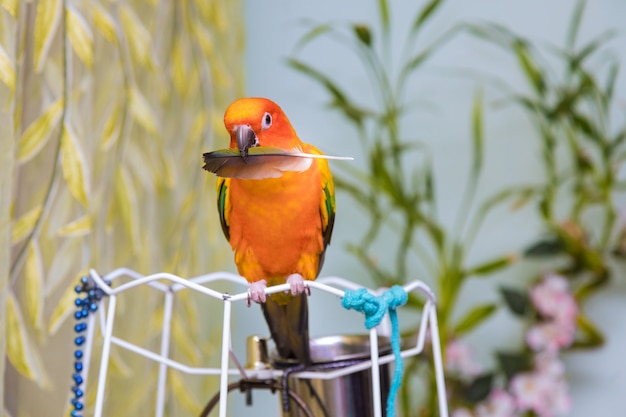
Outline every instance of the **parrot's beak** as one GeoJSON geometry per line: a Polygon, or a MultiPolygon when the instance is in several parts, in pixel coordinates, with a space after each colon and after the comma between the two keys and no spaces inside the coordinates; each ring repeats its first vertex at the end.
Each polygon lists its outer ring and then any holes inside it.
{"type": "Polygon", "coordinates": [[[235,129],[236,142],[242,158],[246,160],[248,156],[248,149],[259,145],[259,142],[255,132],[249,125],[238,125],[235,129]]]}

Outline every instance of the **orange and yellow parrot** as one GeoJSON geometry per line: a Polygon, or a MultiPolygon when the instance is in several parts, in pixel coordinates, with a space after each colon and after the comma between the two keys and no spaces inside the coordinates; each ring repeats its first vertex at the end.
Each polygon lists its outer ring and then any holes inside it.
{"type": "Polygon", "coordinates": [[[264,98],[244,98],[233,102],[227,109],[224,116],[225,126],[230,135],[230,149],[204,154],[205,169],[217,174],[217,203],[222,229],[234,252],[234,258],[239,274],[250,282],[249,295],[252,300],[260,304],[280,357],[306,364],[310,362],[308,327],[308,312],[304,281],[316,279],[323,264],[325,251],[331,239],[335,215],[334,185],[328,163],[316,148],[301,141],[283,111],[276,103],[264,98]],[[290,283],[290,294],[277,293],[265,297],[266,286],[290,283]]]}

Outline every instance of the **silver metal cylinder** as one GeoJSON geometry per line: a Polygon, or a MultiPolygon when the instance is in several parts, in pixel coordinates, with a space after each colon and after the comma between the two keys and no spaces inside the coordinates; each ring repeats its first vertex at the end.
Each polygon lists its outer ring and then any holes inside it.
{"type": "MultiPolygon", "coordinates": [[[[302,398],[315,417],[339,417],[343,416],[366,417],[374,417],[372,390],[372,378],[370,370],[365,370],[356,373],[329,380],[315,379],[307,380],[290,377],[289,388],[302,398]]],[[[369,335],[343,335],[341,336],[329,336],[311,340],[311,355],[314,364],[337,364],[344,361],[357,360],[367,360],[370,356],[369,335]]],[[[381,365],[380,370],[381,399],[383,406],[383,416],[386,415],[385,405],[387,400],[390,384],[390,372],[389,365],[381,365]]],[[[283,411],[281,405],[281,417],[303,417],[307,415],[291,400],[289,412],[283,411]]],[[[390,341],[386,338],[379,337],[379,351],[381,356],[391,352],[390,341]]]]}

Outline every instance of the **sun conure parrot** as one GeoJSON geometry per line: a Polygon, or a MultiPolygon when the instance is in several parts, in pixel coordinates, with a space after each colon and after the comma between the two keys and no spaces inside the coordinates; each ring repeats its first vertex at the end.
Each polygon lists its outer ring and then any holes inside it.
{"type": "Polygon", "coordinates": [[[260,304],[280,357],[306,364],[310,362],[308,327],[308,312],[304,281],[317,278],[323,263],[325,251],[331,239],[335,215],[334,185],[326,158],[314,147],[301,141],[283,111],[276,103],[264,98],[243,98],[233,102],[225,111],[224,124],[230,136],[230,149],[204,153],[205,169],[217,174],[217,203],[222,229],[234,252],[234,258],[239,274],[250,282],[249,295],[252,300],[260,304]],[[264,287],[290,283],[290,293],[276,293],[265,297],[264,287]]]}

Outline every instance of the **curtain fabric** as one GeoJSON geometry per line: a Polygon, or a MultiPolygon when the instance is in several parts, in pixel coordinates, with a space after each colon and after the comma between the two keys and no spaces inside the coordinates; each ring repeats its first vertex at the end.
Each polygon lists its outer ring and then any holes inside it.
{"type": "MultiPolygon", "coordinates": [[[[201,171],[201,153],[228,143],[221,120],[224,107],[242,93],[244,35],[241,2],[228,0],[152,1],[61,0],[17,1],[0,1],[0,269],[0,312],[0,353],[9,359],[0,363],[0,373],[5,375],[0,404],[12,416],[69,415],[73,362],[74,286],[89,267],[103,274],[123,265],[145,274],[163,271],[189,277],[228,267],[231,251],[223,241],[214,205],[214,179],[201,171]]],[[[157,365],[114,347],[110,366],[105,415],[153,415],[157,365]]],[[[219,307],[207,305],[206,300],[183,292],[175,305],[172,344],[172,357],[191,365],[207,364],[218,353],[220,325],[208,319],[219,307]]],[[[143,346],[158,350],[163,295],[143,288],[119,301],[115,333],[143,346]]],[[[217,387],[217,380],[204,377],[189,377],[173,371],[169,373],[167,415],[194,415],[217,387]]],[[[97,369],[92,367],[84,415],[91,415],[97,369]]]]}

